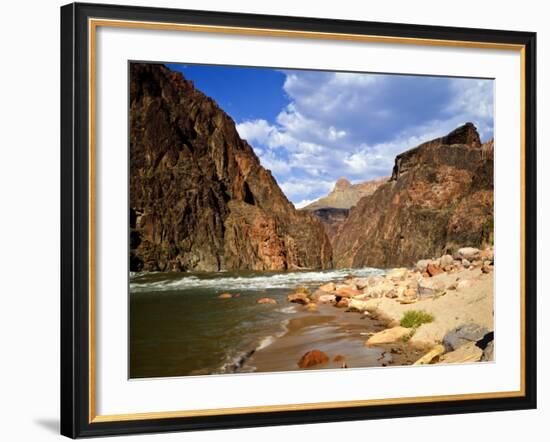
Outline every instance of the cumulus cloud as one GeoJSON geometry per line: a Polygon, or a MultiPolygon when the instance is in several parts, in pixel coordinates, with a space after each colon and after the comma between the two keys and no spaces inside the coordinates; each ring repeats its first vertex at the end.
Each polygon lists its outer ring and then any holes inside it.
{"type": "Polygon", "coordinates": [[[478,128],[483,140],[491,137],[493,132],[493,81],[474,79],[302,71],[283,71],[286,76],[283,87],[290,101],[272,122],[261,119],[242,121],[237,126],[238,133],[253,146],[263,165],[271,169],[285,194],[297,205],[317,199],[329,192],[338,177],[344,176],[355,182],[362,181],[390,174],[396,155],[425,141],[445,134],[467,121],[472,121],[478,128]]]}

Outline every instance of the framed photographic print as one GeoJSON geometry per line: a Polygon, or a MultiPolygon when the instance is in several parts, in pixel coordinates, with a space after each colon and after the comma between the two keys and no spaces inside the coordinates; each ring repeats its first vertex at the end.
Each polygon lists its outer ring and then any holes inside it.
{"type": "Polygon", "coordinates": [[[536,246],[535,33],[105,5],[71,4],[61,8],[61,433],[73,437],[321,422],[534,408],[536,404],[536,246]]]}

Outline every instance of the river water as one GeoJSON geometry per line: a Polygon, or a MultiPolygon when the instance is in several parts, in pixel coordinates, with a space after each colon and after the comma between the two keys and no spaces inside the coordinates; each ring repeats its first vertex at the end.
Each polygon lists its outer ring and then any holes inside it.
{"type": "Polygon", "coordinates": [[[271,345],[288,331],[289,322],[303,311],[303,307],[287,302],[286,296],[297,287],[307,287],[314,290],[326,282],[342,280],[348,274],[361,277],[383,274],[382,270],[370,268],[321,271],[283,272],[163,273],[144,273],[132,274],[130,278],[130,378],[160,377],[230,373],[240,371],[248,355],[271,345]],[[256,303],[260,297],[269,297],[278,300],[278,305],[256,303]],[[221,293],[229,293],[234,296],[229,299],[219,299],[221,293]]]}

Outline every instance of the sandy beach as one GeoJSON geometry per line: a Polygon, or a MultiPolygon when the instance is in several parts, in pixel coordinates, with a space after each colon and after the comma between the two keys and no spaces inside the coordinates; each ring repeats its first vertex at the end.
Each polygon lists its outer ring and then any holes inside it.
{"type": "Polygon", "coordinates": [[[330,305],[320,305],[317,312],[309,313],[304,306],[293,318],[289,320],[287,327],[288,331],[268,346],[255,352],[243,366],[242,371],[267,372],[301,370],[297,363],[303,355],[314,348],[320,350],[329,356],[329,361],[314,367],[324,369],[341,368],[344,364],[348,367],[366,367],[386,365],[390,362],[390,358],[384,355],[384,349],[378,348],[368,348],[364,346],[365,339],[371,334],[383,330],[385,326],[384,322],[376,320],[356,312],[351,312],[335,308],[330,305]]]}
{"type": "Polygon", "coordinates": [[[287,298],[289,302],[300,304],[300,311],[287,323],[287,331],[268,345],[255,351],[244,363],[239,371],[269,372],[309,369],[328,369],[418,364],[492,361],[494,349],[493,250],[489,248],[483,251],[462,249],[464,254],[471,254],[472,262],[460,257],[445,255],[437,259],[420,261],[414,268],[389,269],[385,275],[359,279],[352,273],[342,280],[324,284],[313,293],[306,289],[299,289],[287,298]]]}

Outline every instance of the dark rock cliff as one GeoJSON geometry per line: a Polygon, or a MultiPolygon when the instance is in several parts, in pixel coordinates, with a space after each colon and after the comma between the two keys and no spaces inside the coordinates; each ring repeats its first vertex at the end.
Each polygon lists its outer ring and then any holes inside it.
{"type": "Polygon", "coordinates": [[[336,237],[339,227],[343,224],[347,217],[349,213],[349,209],[341,208],[321,208],[319,209],[311,210],[310,213],[318,218],[323,224],[328,237],[332,244],[335,237],[336,237]]]}
{"type": "Polygon", "coordinates": [[[263,168],[250,146],[239,137],[233,121],[214,101],[195,88],[191,81],[161,65],[149,64],[131,64],[130,73],[130,270],[138,271],[291,270],[305,268],[329,268],[332,264],[332,250],[321,223],[311,215],[297,211],[284,195],[269,171],[263,168]]]}
{"type": "Polygon", "coordinates": [[[360,267],[364,266],[383,267],[412,264],[418,259],[440,256],[461,246],[480,246],[493,241],[493,141],[481,145],[477,130],[470,122],[446,136],[427,142],[396,157],[391,180],[379,186],[372,195],[364,197],[352,208],[346,221],[339,227],[337,234],[333,241],[335,267],[360,267]]]}

